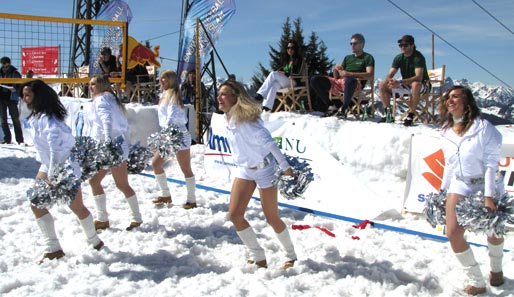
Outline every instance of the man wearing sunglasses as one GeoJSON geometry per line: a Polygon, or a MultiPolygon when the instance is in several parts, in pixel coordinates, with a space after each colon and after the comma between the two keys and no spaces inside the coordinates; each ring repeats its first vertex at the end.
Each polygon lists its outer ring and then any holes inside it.
{"type": "Polygon", "coordinates": [[[424,56],[417,50],[414,42],[414,38],[410,35],[404,35],[398,42],[401,53],[394,58],[392,65],[385,79],[380,83],[379,88],[380,97],[384,107],[384,116],[379,122],[394,122],[394,115],[391,114],[390,99],[393,92],[402,95],[410,95],[409,110],[408,116],[404,120],[404,126],[412,126],[415,115],[416,107],[419,101],[421,95],[430,90],[430,83],[424,56]],[[398,80],[393,77],[400,68],[401,78],[398,80]]]}
{"type": "MultiPolygon", "coordinates": [[[[14,85],[8,84],[2,84],[0,87],[0,119],[4,137],[1,143],[4,144],[10,144],[12,140],[12,135],[8,123],[7,111],[8,111],[12,121],[16,140],[21,145],[24,141],[23,134],[19,117],[18,102],[19,101],[18,92],[19,85],[15,84],[14,85]]],[[[0,70],[0,76],[3,78],[21,78],[21,75],[14,66],[11,65],[11,61],[9,57],[2,57],[0,60],[2,67],[0,70]]]]}
{"type": "Polygon", "coordinates": [[[358,79],[360,79],[362,88],[366,84],[366,80],[372,79],[374,75],[374,66],[375,62],[373,56],[364,52],[365,40],[364,36],[359,33],[351,35],[350,45],[352,52],[344,58],[341,64],[336,64],[334,70],[333,77],[315,75],[310,80],[311,86],[314,92],[317,96],[316,105],[319,111],[326,112],[325,116],[330,116],[335,114],[338,118],[345,119],[349,107],[354,93],[358,86],[358,79]],[[338,100],[330,101],[329,96],[329,91],[333,94],[344,93],[344,99],[341,107],[338,100]]]}

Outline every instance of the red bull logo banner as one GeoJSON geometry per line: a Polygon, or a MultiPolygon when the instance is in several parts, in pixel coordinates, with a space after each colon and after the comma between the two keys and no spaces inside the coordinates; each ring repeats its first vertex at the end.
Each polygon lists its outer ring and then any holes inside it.
{"type": "MultiPolygon", "coordinates": [[[[91,39],[91,55],[89,59],[90,71],[89,70],[91,76],[98,74],[102,74],[103,72],[97,60],[100,55],[101,48],[107,47],[111,49],[112,55],[116,56],[119,50],[119,45],[123,43],[123,33],[121,27],[106,27],[103,31],[101,26],[97,26],[93,28],[91,39]]],[[[102,20],[126,22],[129,23],[132,18],[132,13],[127,3],[120,0],[111,0],[104,6],[97,16],[96,20],[102,20]]]]}
{"type": "Polygon", "coordinates": [[[217,40],[223,28],[228,22],[235,12],[235,0],[193,0],[186,14],[184,25],[184,31],[182,45],[179,51],[179,62],[177,72],[181,81],[185,80],[188,71],[195,68],[196,60],[196,20],[198,17],[204,26],[206,31],[200,28],[199,32],[199,43],[200,59],[203,59],[211,49],[211,45],[207,36],[209,36],[213,43],[217,40]]]}
{"type": "Polygon", "coordinates": [[[156,67],[160,69],[161,65],[157,59],[159,55],[160,46],[154,46],[153,50],[145,46],[129,35],[128,40],[128,61],[127,68],[130,69],[134,68],[135,66],[139,64],[145,67],[147,63],[156,67]]]}
{"type": "MultiPolygon", "coordinates": [[[[444,155],[440,145],[439,138],[427,136],[414,135],[411,140],[411,147],[408,174],[406,184],[403,209],[406,211],[420,213],[422,212],[425,204],[426,196],[433,192],[439,192],[442,182],[445,166],[444,155]]],[[[502,158],[499,163],[499,172],[503,175],[505,190],[514,194],[514,144],[502,144],[502,158]]]]}

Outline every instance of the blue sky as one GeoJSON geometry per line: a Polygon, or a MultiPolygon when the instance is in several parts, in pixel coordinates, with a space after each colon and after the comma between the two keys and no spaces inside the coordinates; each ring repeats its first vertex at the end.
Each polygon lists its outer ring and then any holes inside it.
{"type": "MultiPolygon", "coordinates": [[[[248,81],[255,72],[259,62],[269,67],[269,45],[276,47],[286,18],[301,18],[305,39],[314,31],[328,48],[328,56],[337,63],[341,62],[343,57],[350,53],[349,40],[352,33],[361,32],[366,38],[365,50],[375,56],[375,78],[383,78],[387,74],[393,58],[399,51],[396,40],[406,33],[415,36],[417,48],[426,56],[428,69],[432,64],[432,33],[398,9],[386,0],[286,0],[272,0],[246,1],[236,0],[237,11],[221,34],[216,46],[225,66],[241,80],[248,81]]],[[[471,58],[510,86],[514,86],[514,35],[470,0],[437,0],[427,1],[391,0],[466,55],[471,58]]],[[[174,60],[163,60],[163,68],[176,70],[181,8],[181,0],[126,0],[133,12],[133,19],[129,26],[129,34],[141,42],[150,39],[152,45],[161,45],[161,57],[174,60]]],[[[454,79],[464,78],[495,85],[504,84],[436,36],[435,41],[435,68],[445,63],[448,76],[454,79]]],[[[18,0],[2,3],[2,12],[61,17],[72,17],[72,0],[18,0]]],[[[514,31],[514,1],[510,0],[476,1],[512,31],[514,31]]],[[[216,65],[219,72],[221,67],[216,65]]]]}

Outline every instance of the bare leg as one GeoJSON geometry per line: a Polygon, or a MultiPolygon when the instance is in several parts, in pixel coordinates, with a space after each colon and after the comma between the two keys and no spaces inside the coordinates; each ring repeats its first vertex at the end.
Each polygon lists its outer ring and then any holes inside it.
{"type": "Polygon", "coordinates": [[[392,91],[388,86],[388,81],[386,80],[384,80],[380,82],[379,86],[379,90],[380,98],[383,104],[384,109],[390,107],[390,101],[392,93],[392,91]]]}
{"type": "Polygon", "coordinates": [[[409,106],[409,112],[415,114],[416,112],[416,108],[420,99],[420,93],[422,86],[423,85],[419,82],[412,82],[411,87],[411,98],[409,106]]]}

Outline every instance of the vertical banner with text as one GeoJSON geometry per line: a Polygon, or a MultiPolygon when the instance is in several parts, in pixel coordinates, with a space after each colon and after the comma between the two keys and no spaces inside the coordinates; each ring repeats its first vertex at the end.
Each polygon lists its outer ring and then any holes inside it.
{"type": "MultiPolygon", "coordinates": [[[[93,28],[92,35],[91,50],[91,54],[89,62],[90,68],[90,76],[98,74],[102,74],[102,70],[97,60],[103,47],[107,47],[111,48],[112,53],[115,57],[116,55],[120,44],[123,44],[123,33],[121,27],[108,27],[107,30],[102,31],[99,26],[93,28]]],[[[132,18],[132,13],[127,3],[120,0],[111,0],[104,6],[97,16],[97,20],[117,21],[129,23],[132,18]]]]}
{"type": "Polygon", "coordinates": [[[179,60],[177,72],[179,76],[180,82],[184,81],[188,71],[194,69],[196,61],[195,54],[196,49],[195,38],[196,19],[198,18],[203,24],[207,32],[200,28],[199,41],[200,59],[204,58],[211,48],[207,35],[209,36],[213,43],[217,40],[223,28],[228,22],[235,12],[235,0],[193,0],[185,16],[183,41],[182,46],[179,50],[179,60]]]}

